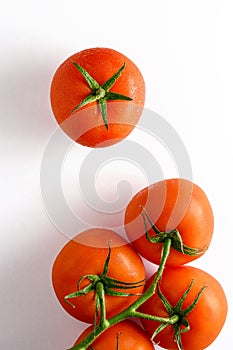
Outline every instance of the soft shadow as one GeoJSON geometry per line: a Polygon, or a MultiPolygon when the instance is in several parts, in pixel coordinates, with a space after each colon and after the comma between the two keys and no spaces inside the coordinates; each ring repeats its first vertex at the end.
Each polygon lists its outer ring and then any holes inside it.
{"type": "Polygon", "coordinates": [[[46,135],[54,129],[55,123],[50,107],[49,96],[50,83],[57,63],[54,58],[55,53],[22,50],[22,52],[13,52],[8,55],[8,60],[4,62],[5,66],[1,67],[3,72],[0,78],[2,82],[1,95],[1,129],[3,137],[11,138],[16,140],[39,137],[46,135]]]}

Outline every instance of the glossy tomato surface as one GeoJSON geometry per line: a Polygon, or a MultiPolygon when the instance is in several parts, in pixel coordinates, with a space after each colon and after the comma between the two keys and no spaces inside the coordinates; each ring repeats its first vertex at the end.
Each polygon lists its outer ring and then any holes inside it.
{"type": "Polygon", "coordinates": [[[74,140],[83,145],[91,147],[103,147],[111,145],[123,139],[132,131],[141,115],[144,104],[145,96],[145,85],[143,77],[137,66],[126,56],[112,49],[99,47],[87,49],[74,54],[65,60],[57,69],[52,80],[50,93],[52,110],[57,121],[63,130],[74,140]],[[74,62],[83,68],[101,85],[110,78],[125,64],[123,71],[110,90],[119,94],[124,95],[132,99],[131,101],[107,101],[107,107],[108,129],[105,127],[102,116],[96,102],[87,105],[80,108],[76,113],[72,114],[73,109],[85,98],[92,92],[85,79],[75,66],[74,62]]]}
{"type": "MultiPolygon", "coordinates": [[[[162,243],[151,243],[147,238],[145,234],[146,230],[142,216],[145,208],[154,225],[161,231],[168,232],[177,228],[182,238],[183,244],[189,247],[203,250],[200,255],[193,256],[184,254],[172,248],[167,261],[167,266],[174,266],[184,264],[197,258],[203,254],[209,247],[212,237],[214,225],[214,219],[212,209],[209,201],[205,193],[200,187],[188,180],[176,178],[164,180],[153,184],[145,188],[136,194],[129,203],[126,209],[125,216],[125,230],[128,237],[134,247],[143,257],[156,264],[160,263],[162,243]]],[[[151,237],[156,235],[147,219],[147,226],[148,232],[151,237]]]]}
{"type": "MultiPolygon", "coordinates": [[[[108,272],[107,275],[112,278],[125,282],[134,283],[145,279],[145,269],[141,259],[132,247],[119,235],[111,230],[105,229],[97,228],[87,230],[77,235],[74,239],[70,241],[61,249],[54,262],[52,270],[52,282],[55,293],[60,303],[67,312],[74,317],[86,323],[93,323],[95,312],[95,298],[94,291],[70,300],[74,306],[69,305],[64,299],[64,297],[76,291],[78,282],[81,277],[87,275],[100,275],[103,271],[105,262],[109,251],[108,244],[111,246],[111,252],[108,272]]],[[[127,296],[129,297],[111,296],[106,294],[105,298],[106,304],[107,317],[110,317],[123,310],[135,301],[140,296],[127,296]]],[[[120,289],[121,292],[134,293],[132,294],[142,293],[143,289],[143,285],[130,289],[120,289]]],[[[90,283],[89,279],[84,279],[80,285],[81,289],[90,283]]]]}
{"type": "MultiPolygon", "coordinates": [[[[183,294],[188,288],[192,280],[194,281],[191,289],[184,301],[181,309],[184,310],[191,305],[202,288],[206,286],[201,295],[195,308],[187,315],[187,319],[190,325],[190,330],[181,334],[181,339],[184,350],[202,350],[209,346],[216,338],[221,330],[225,322],[228,309],[226,297],[222,288],[218,281],[213,277],[204,271],[190,266],[181,266],[179,267],[169,267],[165,268],[160,285],[161,292],[173,307],[176,305],[183,294]]],[[[165,317],[169,315],[159,296],[156,292],[141,308],[141,311],[150,314],[165,317]]],[[[154,341],[166,349],[173,350],[178,349],[174,339],[174,326],[169,326],[156,336],[154,341]]],[[[142,319],[143,325],[149,335],[152,336],[159,323],[142,319]]],[[[153,278],[153,275],[147,282],[146,288],[149,286],[153,278]]]]}
{"type": "MultiPolygon", "coordinates": [[[[155,349],[150,339],[146,334],[144,330],[139,325],[131,321],[127,320],[119,323],[113,326],[106,330],[103,334],[99,336],[97,340],[95,340],[91,346],[96,350],[151,350],[155,349]],[[118,339],[118,349],[117,348],[117,337],[118,339]]],[[[90,326],[80,336],[75,343],[75,345],[79,343],[92,329],[94,327],[90,326]]]]}

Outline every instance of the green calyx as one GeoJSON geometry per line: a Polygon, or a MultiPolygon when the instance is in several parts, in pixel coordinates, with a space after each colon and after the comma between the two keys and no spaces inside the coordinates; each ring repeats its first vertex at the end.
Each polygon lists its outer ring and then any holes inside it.
{"type": "Polygon", "coordinates": [[[125,62],[122,66],[116,73],[105,82],[100,85],[98,83],[85,69],[75,62],[73,62],[74,65],[82,75],[85,79],[88,85],[92,92],[86,97],[72,110],[71,114],[75,113],[78,110],[82,107],[93,102],[97,102],[102,116],[103,121],[107,130],[109,126],[108,124],[107,109],[107,101],[121,100],[130,101],[133,99],[129,97],[115,92],[109,91],[118,79],[125,68],[125,62]]]}
{"type": "Polygon", "coordinates": [[[98,275],[91,274],[82,276],[78,281],[77,286],[77,291],[71,293],[65,296],[64,300],[73,307],[76,307],[68,300],[70,299],[86,295],[91,292],[95,292],[95,308],[96,306],[94,324],[96,325],[98,315],[100,314],[100,322],[104,324],[108,321],[106,320],[105,299],[105,295],[109,295],[119,297],[138,296],[142,294],[120,291],[123,290],[128,290],[137,288],[142,286],[145,284],[145,280],[134,282],[126,282],[118,280],[108,276],[108,271],[111,253],[111,249],[109,244],[108,254],[104,266],[102,273],[98,275]],[[89,280],[89,284],[83,288],[81,288],[81,282],[85,280],[89,280]]]}
{"type": "MultiPolygon", "coordinates": [[[[189,322],[187,318],[188,314],[194,309],[198,302],[204,290],[207,286],[204,286],[199,292],[196,297],[190,305],[186,309],[182,309],[183,304],[193,285],[194,281],[193,279],[189,286],[185,291],[175,306],[172,306],[162,293],[158,283],[158,295],[166,309],[169,315],[169,317],[173,317],[175,315],[179,317],[178,321],[172,325],[174,329],[175,339],[178,349],[181,350],[183,349],[182,344],[181,335],[186,332],[190,331],[190,326],[189,322]]],[[[166,324],[161,324],[155,331],[152,336],[152,340],[165,328],[170,325],[166,324]]]]}
{"type": "Polygon", "coordinates": [[[180,253],[192,256],[197,256],[203,254],[207,248],[205,249],[201,249],[189,247],[184,244],[181,236],[178,230],[176,229],[166,232],[161,231],[155,226],[145,208],[143,208],[143,212],[141,214],[143,219],[146,237],[150,242],[155,244],[158,243],[164,243],[166,239],[170,238],[171,240],[171,246],[180,253]],[[155,234],[155,235],[151,236],[148,229],[147,220],[155,234]]]}

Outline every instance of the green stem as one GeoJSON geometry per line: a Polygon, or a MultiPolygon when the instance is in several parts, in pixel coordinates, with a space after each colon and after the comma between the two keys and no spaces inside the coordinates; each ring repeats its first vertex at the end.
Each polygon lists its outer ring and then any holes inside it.
{"type": "MultiPolygon", "coordinates": [[[[141,313],[136,310],[151,297],[155,292],[157,284],[161,277],[168,257],[170,252],[171,242],[171,238],[167,238],[164,243],[162,252],[161,261],[158,269],[154,279],[152,283],[148,289],[131,305],[120,313],[106,320],[106,313],[105,306],[100,306],[101,310],[101,318],[100,323],[96,326],[94,330],[87,335],[80,343],[69,349],[72,350],[85,350],[93,343],[95,339],[99,336],[108,328],[130,317],[139,317],[149,319],[153,319],[154,321],[161,322],[165,324],[175,324],[179,320],[179,316],[175,315],[169,318],[162,318],[157,316],[153,316],[141,313]]],[[[104,292],[99,285],[100,293],[104,292]]]]}
{"type": "Polygon", "coordinates": [[[158,322],[163,323],[169,325],[173,325],[178,322],[179,318],[179,316],[177,315],[173,315],[173,316],[168,318],[155,316],[139,312],[135,311],[133,314],[133,317],[141,318],[158,322]]]}
{"type": "Polygon", "coordinates": [[[99,298],[100,308],[100,327],[102,328],[106,328],[104,327],[108,326],[108,322],[106,318],[106,314],[105,297],[104,287],[102,283],[103,282],[98,282],[96,286],[96,292],[99,298]]]}
{"type": "MultiPolygon", "coordinates": [[[[170,249],[172,244],[172,239],[170,238],[166,238],[164,243],[163,245],[161,259],[160,264],[154,279],[151,285],[148,290],[150,290],[150,292],[154,294],[157,284],[159,280],[162,276],[165,265],[168,257],[170,253],[170,249]]],[[[148,297],[149,298],[151,295],[148,297]]]]}

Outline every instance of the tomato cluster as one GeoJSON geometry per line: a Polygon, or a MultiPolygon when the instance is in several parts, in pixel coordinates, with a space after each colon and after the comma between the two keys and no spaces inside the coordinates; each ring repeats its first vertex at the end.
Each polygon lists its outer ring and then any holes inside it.
{"type": "MultiPolygon", "coordinates": [[[[207,250],[211,242],[214,226],[214,219],[212,209],[205,192],[197,185],[186,179],[177,178],[165,180],[149,185],[134,196],[126,207],[124,224],[127,240],[115,232],[106,228],[92,228],[80,233],[64,246],[55,259],[52,270],[52,282],[55,293],[62,307],[72,316],[78,320],[91,324],[78,338],[71,349],[76,350],[97,349],[120,350],[152,350],[157,343],[166,349],[202,350],[209,346],[216,338],[224,325],[227,313],[227,301],[223,289],[217,280],[206,272],[186,264],[202,256],[207,250]],[[148,278],[142,257],[154,264],[155,268],[154,274],[148,278]]],[[[110,49],[98,48],[81,51],[69,58],[56,70],[51,87],[51,103],[56,119],[66,133],[82,145],[93,147],[104,147],[124,139],[137,123],[144,103],[145,88],[142,76],[135,64],[122,54],[110,49]],[[135,104],[141,108],[131,108],[135,104]],[[115,100],[122,101],[111,104],[115,100]]]]}

